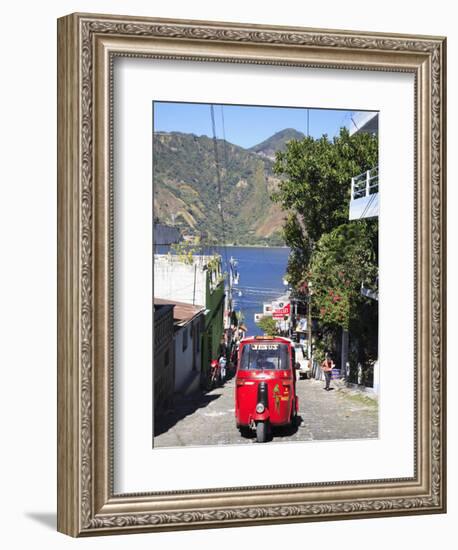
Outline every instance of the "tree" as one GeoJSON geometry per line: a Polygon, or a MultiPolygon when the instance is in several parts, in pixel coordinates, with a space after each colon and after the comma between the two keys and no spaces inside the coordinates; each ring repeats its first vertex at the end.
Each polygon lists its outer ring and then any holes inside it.
{"type": "Polygon", "coordinates": [[[272,317],[268,316],[263,316],[259,321],[257,324],[264,333],[265,334],[269,336],[275,336],[277,333],[277,328],[275,320],[272,317]]]}
{"type": "Polygon", "coordinates": [[[288,266],[288,281],[296,287],[303,279],[312,255],[313,248],[322,235],[347,222],[350,197],[350,178],[378,165],[378,140],[376,136],[366,133],[350,135],[347,129],[342,128],[339,134],[331,142],[326,135],[318,139],[307,137],[300,141],[290,140],[285,151],[277,153],[274,172],[282,177],[278,189],[272,196],[273,201],[280,202],[284,210],[288,211],[288,216],[283,229],[286,244],[292,249],[288,266]]]}
{"type": "Polygon", "coordinates": [[[372,288],[376,279],[378,270],[377,251],[377,222],[373,220],[360,220],[340,225],[330,232],[323,234],[319,240],[313,253],[309,267],[308,280],[312,285],[314,304],[323,323],[333,325],[338,325],[348,330],[351,318],[357,316],[358,304],[369,301],[361,295],[360,289],[363,282],[372,288]]]}

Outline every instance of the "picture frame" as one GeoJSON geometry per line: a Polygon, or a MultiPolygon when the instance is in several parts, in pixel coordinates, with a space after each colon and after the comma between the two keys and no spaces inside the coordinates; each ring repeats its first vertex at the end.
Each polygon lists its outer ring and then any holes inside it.
{"type": "Polygon", "coordinates": [[[267,26],[248,24],[175,20],[92,14],[74,14],[58,19],[58,531],[73,536],[86,536],[155,531],[209,528],[446,512],[446,494],[445,245],[446,150],[445,145],[446,43],[445,37],[394,35],[378,33],[267,26]],[[407,478],[216,488],[207,488],[118,494],[113,491],[113,368],[114,356],[113,305],[113,233],[116,223],[112,205],[113,183],[113,60],[118,57],[304,67],[411,73],[415,78],[414,135],[415,212],[414,227],[415,282],[414,313],[414,476],[407,478]]]}

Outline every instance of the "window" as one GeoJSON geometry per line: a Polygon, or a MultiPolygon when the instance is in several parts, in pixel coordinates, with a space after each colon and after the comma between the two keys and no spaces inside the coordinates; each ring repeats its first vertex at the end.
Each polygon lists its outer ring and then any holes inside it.
{"type": "Polygon", "coordinates": [[[247,344],[242,347],[241,370],[284,370],[289,369],[289,360],[288,345],[281,343],[264,343],[260,344],[247,344]]]}

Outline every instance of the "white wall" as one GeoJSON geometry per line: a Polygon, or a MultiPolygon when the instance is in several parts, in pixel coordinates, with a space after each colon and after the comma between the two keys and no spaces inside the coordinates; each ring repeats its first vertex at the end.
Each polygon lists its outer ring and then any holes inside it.
{"type": "MultiPolygon", "coordinates": [[[[406,33],[448,35],[449,152],[450,156],[448,201],[452,208],[457,205],[457,169],[452,156],[458,148],[456,128],[458,87],[458,46],[454,3],[445,0],[406,2],[391,0],[369,7],[367,0],[305,2],[264,0],[260,1],[233,0],[229,2],[170,0],[166,2],[102,0],[27,2],[19,0],[4,4],[2,12],[2,84],[1,88],[2,192],[0,207],[2,261],[0,286],[2,394],[0,400],[2,425],[1,486],[2,543],[7,548],[31,547],[64,550],[68,548],[149,548],[153,545],[171,548],[233,548],[241,545],[277,549],[290,542],[302,548],[377,549],[397,548],[404,540],[413,549],[452,548],[458,518],[457,475],[458,399],[449,399],[449,514],[445,515],[275,526],[122,537],[106,537],[76,541],[55,532],[56,490],[56,215],[56,64],[55,29],[57,16],[77,11],[220,20],[406,33]]],[[[449,217],[449,304],[457,304],[457,251],[458,217],[449,217]]],[[[457,386],[457,370],[454,361],[450,360],[448,383],[452,398],[457,386]]],[[[450,305],[449,332],[454,337],[458,328],[450,305]]]]}
{"type": "Polygon", "coordinates": [[[196,305],[206,306],[206,283],[207,271],[203,271],[200,263],[190,265],[179,261],[174,256],[162,255],[155,255],[154,262],[154,296],[157,298],[168,299],[196,305]]]}

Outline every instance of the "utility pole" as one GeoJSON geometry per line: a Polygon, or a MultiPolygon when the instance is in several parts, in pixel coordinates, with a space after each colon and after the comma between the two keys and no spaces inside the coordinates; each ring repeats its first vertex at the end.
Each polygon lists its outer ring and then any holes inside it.
{"type": "MultiPolygon", "coordinates": [[[[294,308],[293,325],[293,333],[294,331],[294,327],[297,327],[297,317],[298,301],[296,298],[294,301],[294,308]]],[[[297,337],[297,331],[296,333],[296,339],[297,337]]]]}
{"type": "Polygon", "coordinates": [[[309,353],[309,360],[313,362],[312,354],[313,356],[312,349],[312,293],[310,288],[310,284],[309,283],[308,294],[308,308],[307,315],[308,313],[307,320],[308,339],[309,353]]]}
{"type": "Polygon", "coordinates": [[[232,339],[232,332],[231,325],[233,306],[233,280],[234,276],[233,272],[234,266],[234,259],[231,255],[228,266],[228,285],[226,297],[227,324],[226,326],[227,330],[227,350],[229,351],[231,347],[232,339]]]}
{"type": "Polygon", "coordinates": [[[196,287],[196,275],[197,265],[198,264],[194,263],[194,274],[193,291],[193,300],[192,304],[195,305],[195,301],[196,287]]]}
{"type": "Polygon", "coordinates": [[[348,330],[342,327],[342,331],[341,360],[341,378],[346,379],[347,377],[347,369],[346,369],[348,358],[348,351],[349,335],[348,330]]]}
{"type": "Polygon", "coordinates": [[[234,263],[234,259],[231,255],[230,259],[229,278],[229,309],[232,313],[233,303],[233,293],[232,295],[233,289],[233,275],[234,263]]]}

